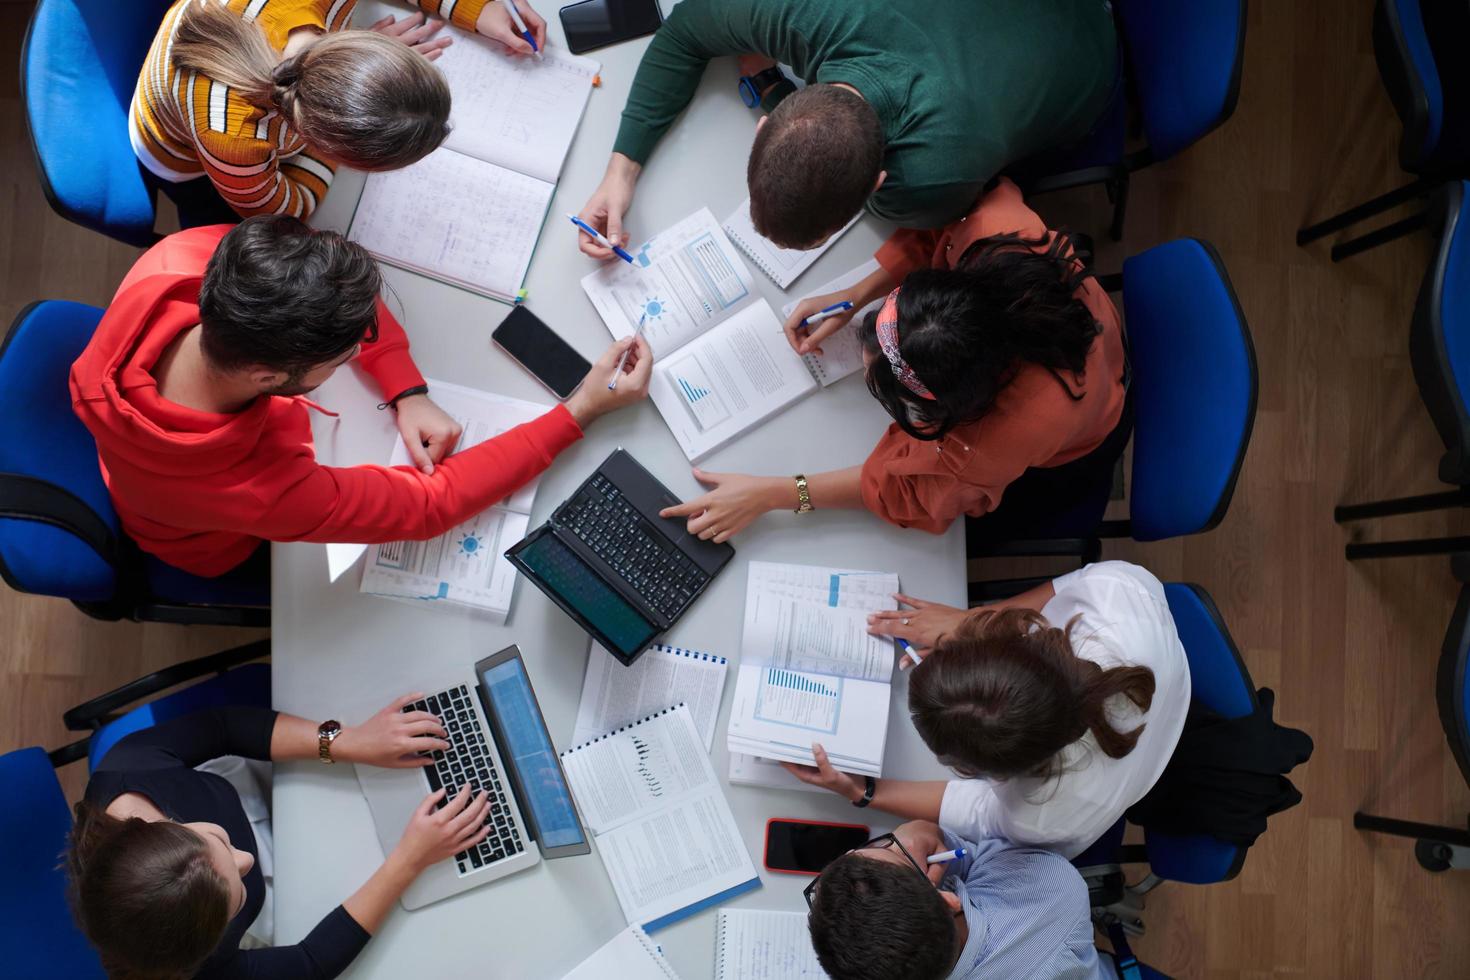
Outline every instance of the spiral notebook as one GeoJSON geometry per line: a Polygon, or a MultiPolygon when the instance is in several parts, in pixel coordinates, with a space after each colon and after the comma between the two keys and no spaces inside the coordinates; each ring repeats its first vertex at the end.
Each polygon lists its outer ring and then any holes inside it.
{"type": "Polygon", "coordinates": [[[743,910],[720,910],[717,927],[715,973],[716,980],[822,980],[828,976],[820,965],[812,945],[805,914],[798,912],[743,910]]]}
{"type": "MultiPolygon", "coordinates": [[[[802,355],[802,359],[818,382],[825,387],[863,369],[864,365],[860,344],[857,338],[856,324],[869,313],[879,309],[883,302],[880,298],[856,311],[846,326],[821,342],[822,355],[810,354],[802,355]]],[[[820,296],[846,289],[857,284],[879,268],[879,263],[873,258],[858,267],[815,289],[809,296],[820,296]]],[[[782,309],[782,317],[789,317],[801,299],[784,305],[782,309]]]]}
{"type": "Polygon", "coordinates": [[[643,930],[636,926],[630,926],[601,947],[572,971],[564,976],[563,980],[666,980],[681,980],[658,947],[643,930]]]}
{"type": "Polygon", "coordinates": [[[651,933],[702,910],[759,887],[761,883],[686,704],[654,712],[560,754],[575,799],[610,879],[627,922],[651,933]]]}
{"type": "Polygon", "coordinates": [[[572,740],[580,744],[674,703],[687,703],[708,752],[712,745],[727,673],[727,657],[657,643],[631,665],[625,666],[599,644],[592,643],[572,740]]]}
{"type": "Polygon", "coordinates": [[[748,197],[737,210],[724,223],[724,230],[735,245],[741,249],[754,263],[763,272],[781,288],[786,289],[860,219],[861,212],[818,247],[808,250],[781,248],[759,234],[754,227],[750,212],[750,200],[748,197]]]}

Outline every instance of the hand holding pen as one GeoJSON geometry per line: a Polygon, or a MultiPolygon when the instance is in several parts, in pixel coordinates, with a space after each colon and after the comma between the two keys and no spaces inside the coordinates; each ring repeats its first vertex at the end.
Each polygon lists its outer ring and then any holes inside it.
{"type": "Polygon", "coordinates": [[[609,391],[616,390],[618,380],[624,372],[625,366],[630,354],[637,346],[642,336],[643,330],[647,317],[646,313],[641,316],[631,341],[618,360],[617,365],[607,385],[609,391]]]}
{"type": "Polygon", "coordinates": [[[821,353],[821,342],[848,324],[855,308],[855,297],[845,291],[810,297],[798,303],[783,325],[783,329],[791,346],[798,354],[821,353]]]}
{"type": "Polygon", "coordinates": [[[540,57],[546,41],[546,23],[535,11],[528,0],[500,0],[485,5],[476,22],[476,33],[501,43],[511,55],[540,57]]]}
{"type": "Polygon", "coordinates": [[[624,249],[610,240],[595,228],[575,215],[567,214],[568,219],[582,232],[586,234],[595,242],[602,247],[610,250],[618,257],[630,264],[635,264],[634,257],[624,249]]]}

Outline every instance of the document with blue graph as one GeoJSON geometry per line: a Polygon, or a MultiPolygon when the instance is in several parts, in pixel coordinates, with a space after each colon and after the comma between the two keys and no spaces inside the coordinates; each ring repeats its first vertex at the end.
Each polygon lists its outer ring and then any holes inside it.
{"type": "Polygon", "coordinates": [[[837,769],[862,775],[881,776],[895,656],[893,641],[867,635],[867,616],[872,611],[897,609],[898,575],[891,573],[752,561],[749,565],[741,655],[727,735],[727,748],[731,754],[813,765],[812,743],[820,743],[837,769]]]}
{"type": "Polygon", "coordinates": [[[681,704],[646,716],[565,751],[560,756],[571,790],[615,891],[627,922],[651,933],[681,919],[760,886],[760,881],[687,704],[681,704]]]}
{"type": "Polygon", "coordinates": [[[582,286],[615,339],[631,335],[639,322],[656,360],[649,393],[688,458],[696,462],[820,387],[810,367],[788,346],[779,316],[755,293],[753,278],[724,231],[708,209],[702,209],[634,249],[635,263],[611,262],[582,279],[582,286]]]}

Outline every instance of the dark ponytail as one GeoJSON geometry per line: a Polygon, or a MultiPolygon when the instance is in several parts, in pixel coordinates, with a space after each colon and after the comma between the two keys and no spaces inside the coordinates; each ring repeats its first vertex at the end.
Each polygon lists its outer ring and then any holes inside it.
{"type": "Polygon", "coordinates": [[[975,614],[939,644],[910,674],[909,709],[919,734],[941,762],[968,777],[1004,778],[1060,775],[1058,753],[1091,731],[1104,755],[1120,759],[1133,751],[1144,725],[1123,732],[1114,728],[1108,717],[1108,701],[1120,694],[1143,712],[1149,709],[1156,686],[1152,670],[1142,666],[1103,668],[1075,655],[1071,637],[1076,618],[1063,629],[1051,625],[1039,612],[1019,607],[975,614]]]}
{"type": "Polygon", "coordinates": [[[1030,239],[1017,234],[991,236],[972,243],[952,269],[924,269],[913,272],[904,280],[898,299],[900,352],[926,387],[937,397],[932,401],[918,397],[898,382],[876,344],[875,315],[871,314],[858,325],[859,340],[873,358],[865,376],[870,391],[906,433],[920,440],[938,440],[957,426],[977,421],[990,411],[1000,393],[1028,363],[1047,368],[1072,398],[1081,400],[1066,376],[1081,377],[1100,326],[1076,293],[1089,274],[1074,256],[1068,235],[1058,232],[1048,247],[1045,238],[1030,239]]]}
{"type": "Polygon", "coordinates": [[[212,863],[206,843],[197,832],[174,822],[112,817],[101,808],[85,801],[78,804],[67,856],[73,912],[83,933],[97,950],[111,980],[186,980],[194,975],[220,942],[230,917],[228,887],[212,863]]]}

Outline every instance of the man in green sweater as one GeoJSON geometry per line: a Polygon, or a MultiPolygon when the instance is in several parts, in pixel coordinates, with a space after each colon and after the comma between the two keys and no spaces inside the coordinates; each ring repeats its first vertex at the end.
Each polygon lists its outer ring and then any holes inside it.
{"type": "MultiPolygon", "coordinates": [[[[752,215],[757,231],[784,247],[813,247],[841,228],[861,209],[907,227],[936,227],[965,213],[992,177],[1015,162],[1078,142],[1087,134],[1109,102],[1118,79],[1116,34],[1108,0],[682,0],[653,38],[637,72],[605,177],[580,216],[620,245],[629,241],[622,225],[641,167],[677,115],[686,107],[710,58],[742,54],[742,87],[770,114],[760,122],[748,165],[752,215]],[[755,70],[777,61],[790,65],[808,84],[799,92],[776,72],[755,70]]],[[[583,234],[582,251],[602,259],[613,254],[583,234]]]]}

